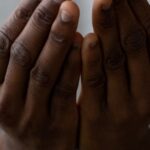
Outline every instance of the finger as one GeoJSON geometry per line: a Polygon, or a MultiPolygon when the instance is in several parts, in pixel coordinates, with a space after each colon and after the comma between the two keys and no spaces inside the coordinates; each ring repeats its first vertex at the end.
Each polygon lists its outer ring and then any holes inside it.
{"type": "Polygon", "coordinates": [[[143,29],[138,22],[134,16],[126,0],[122,0],[122,1],[116,5],[116,9],[120,31],[120,35],[123,48],[127,56],[128,63],[128,67],[130,78],[130,87],[132,95],[136,100],[136,104],[137,104],[140,110],[140,111],[149,109],[147,107],[148,101],[147,103],[145,98],[143,101],[143,96],[144,98],[147,92],[145,88],[145,82],[148,87],[149,85],[149,60],[147,47],[146,42],[146,35],[143,29]]]}
{"type": "Polygon", "coordinates": [[[128,106],[127,96],[129,95],[128,90],[128,85],[127,74],[125,68],[125,57],[123,51],[121,47],[118,30],[117,27],[116,19],[114,11],[113,4],[107,3],[111,1],[100,1],[96,3],[95,3],[93,11],[94,11],[94,16],[98,16],[94,18],[95,30],[98,35],[102,43],[102,47],[104,52],[104,62],[105,70],[107,78],[107,98],[108,108],[112,113],[115,116],[120,119],[121,118],[126,115],[128,106]],[[119,90],[119,95],[118,93],[119,90]],[[119,114],[117,113],[120,112],[119,114]]]}
{"type": "Polygon", "coordinates": [[[95,148],[97,144],[97,140],[91,140],[91,135],[93,135],[93,131],[95,134],[95,127],[97,130],[97,125],[100,121],[100,118],[105,115],[106,107],[106,86],[105,77],[102,65],[102,54],[100,49],[100,45],[99,45],[97,36],[93,33],[91,33],[86,36],[83,43],[82,50],[82,89],[79,101],[80,110],[81,118],[81,132],[84,134],[81,134],[80,143],[80,149],[93,149],[94,146],[95,148]],[[90,146],[88,143],[87,145],[89,138],[90,140],[90,146]],[[94,125],[94,130],[92,126],[92,125],[94,125]]]}
{"type": "MultiPolygon", "coordinates": [[[[68,1],[63,3],[60,9],[58,16],[55,21],[53,25],[47,42],[41,54],[38,59],[34,68],[32,69],[29,83],[27,97],[26,106],[25,110],[29,111],[30,110],[32,111],[32,115],[37,115],[39,114],[35,111],[39,108],[41,109],[41,114],[43,110],[45,114],[46,113],[48,112],[47,107],[48,102],[49,98],[52,93],[52,89],[60,72],[66,56],[70,48],[72,41],[76,28],[79,16],[79,11],[77,5],[76,6],[74,2],[68,1]]],[[[29,113],[24,113],[27,114],[31,114],[29,113]]]]}
{"type": "Polygon", "coordinates": [[[62,136],[57,135],[57,139],[61,139],[58,141],[62,141],[62,137],[63,139],[63,144],[59,145],[58,145],[57,149],[73,149],[75,148],[77,133],[78,118],[76,102],[76,93],[79,81],[79,77],[81,72],[81,53],[80,49],[82,44],[82,39],[81,35],[76,35],[76,38],[74,42],[74,45],[68,56],[66,61],[65,62],[62,72],[61,72],[58,80],[57,81],[53,91],[52,98],[50,101],[50,119],[52,127],[60,129],[63,129],[62,133],[63,137],[62,136]],[[64,132],[68,134],[63,135],[64,132]]]}
{"type": "Polygon", "coordinates": [[[2,83],[3,82],[6,71],[7,66],[8,64],[10,49],[11,44],[12,44],[17,37],[21,32],[25,26],[29,19],[36,7],[39,3],[39,0],[33,0],[35,1],[27,0],[22,0],[19,4],[15,11],[12,14],[1,28],[0,31],[0,83],[2,83]]]}
{"type": "Polygon", "coordinates": [[[130,1],[130,0],[127,2],[131,5],[130,6],[132,9],[135,15],[141,24],[142,24],[146,31],[148,35],[148,37],[149,43],[148,41],[149,51],[150,49],[150,5],[147,0],[134,0],[130,1]]]}
{"type": "Polygon", "coordinates": [[[82,65],[83,63],[82,72],[82,93],[81,97],[86,97],[81,99],[83,100],[81,102],[80,100],[81,109],[83,112],[85,116],[83,117],[90,117],[92,120],[92,117],[100,115],[100,112],[105,110],[106,99],[105,94],[105,76],[102,67],[102,57],[99,44],[98,43],[98,39],[96,35],[91,33],[86,36],[83,43],[82,52],[82,65]],[[91,101],[91,96],[93,100],[94,98],[94,101],[91,101]],[[89,97],[89,101],[88,99],[89,97]]]}
{"type": "Polygon", "coordinates": [[[10,112],[10,110],[15,110],[14,113],[11,112],[12,117],[16,111],[17,112],[22,111],[22,107],[24,104],[23,98],[24,100],[26,95],[27,89],[30,70],[33,66],[34,63],[42,48],[49,33],[50,28],[58,12],[58,10],[60,5],[61,4],[54,1],[49,1],[45,0],[41,2],[41,3],[34,12],[34,13],[27,25],[16,41],[13,45],[11,51],[10,59],[4,83],[3,83],[1,91],[1,105],[4,105],[4,111],[6,110],[10,112]],[[21,107],[16,107],[18,106],[19,103],[21,107]]]}

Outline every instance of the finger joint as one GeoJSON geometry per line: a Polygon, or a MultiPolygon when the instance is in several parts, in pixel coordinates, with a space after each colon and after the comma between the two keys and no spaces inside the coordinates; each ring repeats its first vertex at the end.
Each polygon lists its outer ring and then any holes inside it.
{"type": "Polygon", "coordinates": [[[31,72],[31,77],[33,80],[33,82],[34,80],[36,84],[41,87],[47,87],[49,85],[50,79],[49,74],[46,70],[45,72],[45,68],[44,70],[41,66],[36,66],[36,68],[35,66],[31,72]]]}
{"type": "Polygon", "coordinates": [[[104,74],[100,73],[99,74],[93,75],[91,75],[87,77],[86,78],[84,82],[86,82],[86,86],[87,85],[90,87],[94,87],[95,88],[100,87],[104,87],[105,83],[105,78],[104,74]]]}
{"type": "Polygon", "coordinates": [[[33,16],[33,22],[35,26],[39,29],[43,28],[48,27],[50,26],[54,18],[54,14],[49,10],[44,7],[39,7],[41,8],[38,8],[33,16]]]}
{"type": "Polygon", "coordinates": [[[15,42],[12,47],[11,50],[11,58],[13,61],[14,62],[20,66],[28,69],[29,68],[31,67],[31,63],[32,61],[30,52],[24,45],[17,42],[15,42]]]}
{"type": "Polygon", "coordinates": [[[8,36],[4,33],[0,31],[0,57],[3,57],[1,58],[6,57],[9,55],[9,50],[11,42],[8,36]]]}
{"type": "Polygon", "coordinates": [[[32,13],[32,11],[26,8],[22,7],[18,8],[15,12],[15,15],[14,16],[16,20],[24,20],[25,22],[28,21],[32,13]]]}

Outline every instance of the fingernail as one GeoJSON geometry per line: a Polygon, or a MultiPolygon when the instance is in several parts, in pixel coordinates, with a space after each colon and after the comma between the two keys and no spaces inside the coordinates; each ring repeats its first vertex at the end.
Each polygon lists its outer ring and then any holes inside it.
{"type": "Polygon", "coordinates": [[[61,19],[62,21],[67,23],[71,21],[72,20],[72,16],[66,11],[64,9],[61,13],[61,19]]]}

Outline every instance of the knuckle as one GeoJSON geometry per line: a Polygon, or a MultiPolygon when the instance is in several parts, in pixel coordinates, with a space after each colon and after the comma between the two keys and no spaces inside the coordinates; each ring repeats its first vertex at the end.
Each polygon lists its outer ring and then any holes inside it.
{"type": "Polygon", "coordinates": [[[127,34],[124,39],[124,45],[125,49],[128,53],[132,53],[136,54],[134,53],[139,53],[143,51],[143,48],[147,47],[146,46],[146,35],[144,31],[142,29],[138,28],[136,29],[135,29],[127,34]]]}
{"type": "Polygon", "coordinates": [[[27,69],[31,67],[31,62],[32,62],[31,58],[31,54],[30,54],[29,50],[26,49],[24,45],[17,42],[15,42],[12,47],[11,50],[11,58],[13,61],[14,62],[22,67],[27,68],[27,69]]]}
{"type": "Polygon", "coordinates": [[[43,67],[36,66],[36,68],[35,66],[31,72],[31,77],[33,80],[33,82],[34,80],[36,84],[41,87],[47,87],[50,83],[50,78],[49,73],[42,68],[43,67]]]}
{"type": "Polygon", "coordinates": [[[66,37],[64,34],[53,31],[51,31],[50,38],[51,40],[59,46],[66,43],[67,42],[66,37]]]}
{"type": "Polygon", "coordinates": [[[28,21],[32,13],[32,11],[26,8],[22,7],[18,8],[15,12],[14,18],[17,20],[19,19],[20,20],[28,21]]]}
{"type": "Polygon", "coordinates": [[[92,75],[88,76],[85,80],[87,86],[88,85],[90,87],[94,87],[95,88],[100,87],[104,87],[105,85],[105,76],[102,74],[95,74],[97,75],[92,75]]]}
{"type": "Polygon", "coordinates": [[[107,70],[111,70],[112,71],[120,69],[124,64],[125,58],[125,57],[123,53],[124,52],[119,51],[121,52],[116,52],[115,54],[115,52],[108,54],[108,55],[105,60],[105,65],[107,70]]]}
{"type": "Polygon", "coordinates": [[[9,54],[9,50],[11,41],[10,40],[8,36],[4,33],[0,31],[0,56],[2,57],[10,55],[9,54]]]}
{"type": "Polygon", "coordinates": [[[52,22],[54,18],[54,14],[49,10],[44,7],[39,7],[41,8],[38,8],[33,16],[33,21],[36,27],[40,28],[45,27],[49,27],[47,26],[51,25],[52,22]]]}

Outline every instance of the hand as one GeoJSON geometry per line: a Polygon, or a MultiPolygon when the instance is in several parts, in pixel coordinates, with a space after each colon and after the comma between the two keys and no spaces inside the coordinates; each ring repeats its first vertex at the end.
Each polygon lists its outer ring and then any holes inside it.
{"type": "Polygon", "coordinates": [[[93,17],[95,31],[98,36],[98,40],[94,34],[91,34],[86,37],[83,44],[82,57],[83,62],[82,85],[82,93],[80,99],[81,125],[81,131],[80,150],[150,150],[150,128],[148,127],[150,123],[150,59],[149,55],[150,49],[150,7],[146,1],[147,0],[118,0],[112,4],[111,0],[95,0],[93,12],[93,17]],[[98,41],[100,46],[97,45],[98,41]]]}
{"type": "Polygon", "coordinates": [[[76,33],[76,29],[80,12],[74,2],[68,1],[65,2],[61,5],[62,0],[51,1],[43,0],[40,4],[38,0],[22,0],[17,9],[11,16],[6,23],[0,30],[0,77],[1,81],[0,92],[0,119],[1,129],[0,134],[1,142],[0,149],[3,150],[53,150],[70,150],[74,149],[76,142],[77,123],[78,119],[76,105],[76,91],[79,79],[81,62],[80,53],[80,49],[82,41],[82,38],[80,34],[76,33]]]}

